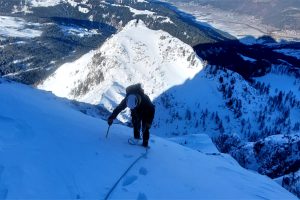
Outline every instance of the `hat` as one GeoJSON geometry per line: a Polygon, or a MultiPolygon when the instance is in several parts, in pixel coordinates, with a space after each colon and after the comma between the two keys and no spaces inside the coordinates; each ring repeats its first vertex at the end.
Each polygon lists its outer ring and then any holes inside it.
{"type": "Polygon", "coordinates": [[[137,107],[139,103],[139,100],[137,96],[133,94],[130,94],[127,98],[126,104],[128,108],[133,109],[137,107]]]}

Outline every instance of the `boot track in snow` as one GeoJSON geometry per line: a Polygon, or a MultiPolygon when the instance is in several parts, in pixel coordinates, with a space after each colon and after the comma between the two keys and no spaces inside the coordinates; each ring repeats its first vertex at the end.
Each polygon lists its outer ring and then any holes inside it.
{"type": "Polygon", "coordinates": [[[130,170],[140,159],[144,157],[146,158],[146,157],[148,153],[148,148],[146,148],[145,152],[140,155],[126,170],[120,177],[113,186],[105,197],[104,200],[107,200],[110,196],[119,183],[123,178],[130,170]]]}

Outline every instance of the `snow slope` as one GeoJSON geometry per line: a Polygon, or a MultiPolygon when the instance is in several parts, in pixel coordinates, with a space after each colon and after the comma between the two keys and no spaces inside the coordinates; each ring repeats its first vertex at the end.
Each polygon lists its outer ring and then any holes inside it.
{"type": "MultiPolygon", "coordinates": [[[[0,199],[38,199],[49,198],[53,199],[90,198],[104,198],[115,183],[123,173],[145,150],[141,147],[127,145],[127,139],[130,135],[131,129],[118,125],[113,125],[110,131],[109,138],[105,140],[105,135],[107,127],[106,122],[85,115],[71,108],[68,101],[56,97],[49,93],[37,90],[21,84],[13,83],[0,79],[0,93],[5,95],[0,95],[0,182],[0,199]]],[[[209,155],[192,150],[171,142],[152,136],[150,144],[151,148],[146,156],[137,163],[121,181],[111,195],[111,199],[126,198],[151,199],[156,198],[215,199],[219,198],[226,199],[297,199],[293,195],[268,178],[241,168],[232,158],[224,154],[216,155],[209,155]]]]}
{"type": "Polygon", "coordinates": [[[173,86],[182,84],[185,80],[192,79],[203,67],[201,60],[196,55],[191,47],[165,32],[148,29],[142,21],[137,22],[134,20],[125,25],[124,29],[105,42],[99,49],[90,52],[73,63],[67,63],[58,68],[58,70],[41,84],[38,88],[51,91],[55,94],[59,96],[95,104],[101,104],[109,110],[115,107],[116,103],[121,101],[124,95],[124,88],[133,83],[142,83],[146,93],[153,99],[165,91],[173,86]]]}

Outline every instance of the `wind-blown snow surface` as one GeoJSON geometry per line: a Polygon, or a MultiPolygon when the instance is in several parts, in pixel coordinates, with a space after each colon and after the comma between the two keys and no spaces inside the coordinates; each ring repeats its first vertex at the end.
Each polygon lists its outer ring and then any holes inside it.
{"type": "Polygon", "coordinates": [[[67,63],[58,68],[58,70],[38,87],[42,89],[51,91],[58,96],[65,97],[94,104],[103,104],[106,108],[110,110],[115,107],[116,102],[120,102],[124,95],[125,87],[131,84],[141,82],[146,92],[153,99],[158,96],[164,91],[176,85],[179,85],[192,78],[203,68],[202,62],[196,55],[191,47],[165,32],[148,29],[141,20],[137,23],[135,20],[128,23],[124,29],[105,42],[103,46],[97,50],[92,51],[82,57],[78,60],[72,63],[67,63]]]}
{"type": "MultiPolygon", "coordinates": [[[[36,199],[49,198],[53,199],[88,198],[101,199],[105,197],[110,189],[135,159],[145,151],[142,147],[127,145],[127,139],[132,131],[127,127],[114,124],[110,131],[109,138],[105,140],[105,135],[107,127],[106,122],[85,115],[70,108],[66,100],[62,100],[49,93],[36,90],[27,86],[8,82],[0,79],[0,136],[0,198],[19,199],[36,199]]],[[[192,150],[171,142],[153,136],[150,143],[151,147],[147,156],[141,159],[120,182],[111,196],[112,199],[121,198],[129,198],[152,199],[156,198],[169,199],[179,198],[190,199],[296,199],[293,195],[268,178],[241,168],[233,159],[226,155],[209,155],[192,150]]]]}

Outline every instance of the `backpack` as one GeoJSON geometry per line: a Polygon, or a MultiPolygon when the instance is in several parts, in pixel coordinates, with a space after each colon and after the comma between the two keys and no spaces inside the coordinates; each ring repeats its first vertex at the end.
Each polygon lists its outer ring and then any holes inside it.
{"type": "Polygon", "coordinates": [[[135,84],[127,87],[126,90],[126,96],[130,95],[131,94],[144,94],[144,89],[143,91],[142,87],[140,83],[136,84],[135,84]]]}

